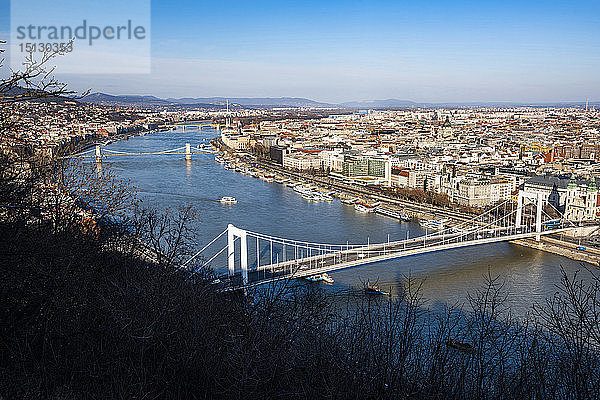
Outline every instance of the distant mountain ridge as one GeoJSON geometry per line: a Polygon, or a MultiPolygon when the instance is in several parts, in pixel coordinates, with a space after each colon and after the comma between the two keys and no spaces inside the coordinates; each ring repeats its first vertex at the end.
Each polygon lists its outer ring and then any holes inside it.
{"type": "Polygon", "coordinates": [[[342,103],[339,105],[349,108],[367,108],[382,107],[386,108],[403,107],[412,107],[419,106],[419,103],[407,100],[389,99],[384,100],[369,100],[346,102],[342,103]]]}
{"type": "Polygon", "coordinates": [[[92,93],[82,98],[81,101],[98,104],[125,105],[169,105],[174,103],[154,96],[146,95],[112,95],[96,92],[97,93],[92,93]]]}
{"type": "Polygon", "coordinates": [[[297,107],[330,108],[334,107],[345,108],[396,108],[417,107],[420,105],[412,101],[395,99],[379,100],[371,100],[348,102],[337,104],[321,102],[305,98],[297,97],[259,97],[255,98],[251,97],[232,98],[222,97],[201,97],[195,98],[191,97],[162,99],[155,96],[145,95],[113,95],[102,93],[92,93],[82,99],[82,101],[99,104],[128,105],[185,105],[189,106],[198,105],[213,105],[224,106],[228,100],[230,105],[248,106],[267,107],[265,106],[278,107],[297,107]]]}
{"type": "Polygon", "coordinates": [[[338,107],[338,105],[319,102],[308,99],[295,97],[261,98],[237,98],[215,97],[191,98],[192,97],[180,98],[172,98],[162,99],[155,96],[147,95],[113,95],[97,92],[85,96],[81,101],[98,104],[125,105],[186,105],[190,106],[195,105],[213,105],[224,106],[228,100],[230,105],[251,106],[271,106],[294,107],[338,107]]]}
{"type": "Polygon", "coordinates": [[[198,98],[169,98],[166,100],[180,104],[225,104],[228,100],[230,104],[237,104],[245,106],[283,106],[306,107],[327,107],[338,106],[334,104],[324,103],[304,98],[292,97],[284,97],[244,98],[209,97],[198,98]]]}
{"type": "MultiPolygon", "coordinates": [[[[223,108],[228,101],[231,106],[262,107],[299,107],[322,108],[371,109],[384,109],[407,108],[474,107],[479,106],[486,107],[549,106],[581,106],[586,102],[572,102],[564,101],[552,103],[536,102],[511,102],[507,101],[465,102],[455,102],[421,103],[408,100],[392,99],[352,101],[337,104],[314,101],[310,99],[297,97],[259,97],[255,98],[249,97],[233,98],[221,97],[200,97],[170,98],[164,99],[149,95],[113,95],[97,92],[85,96],[81,101],[90,103],[114,105],[130,105],[149,106],[153,105],[166,106],[199,106],[223,108]]],[[[598,101],[589,102],[589,106],[599,106],[598,101]]]]}

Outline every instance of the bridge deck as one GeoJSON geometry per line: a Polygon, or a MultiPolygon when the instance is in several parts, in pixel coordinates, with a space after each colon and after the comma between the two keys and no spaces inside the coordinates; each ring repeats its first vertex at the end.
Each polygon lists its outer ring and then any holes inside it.
{"type": "Polygon", "coordinates": [[[428,238],[420,237],[405,241],[380,244],[362,248],[358,248],[319,255],[280,263],[261,266],[254,270],[250,270],[248,276],[248,287],[260,285],[291,278],[299,278],[327,272],[414,255],[423,254],[438,251],[492,243],[502,242],[563,232],[574,228],[560,228],[539,232],[529,232],[519,233],[503,236],[494,236],[490,232],[487,237],[479,233],[471,239],[459,240],[461,233],[446,236],[436,235],[428,238]]]}

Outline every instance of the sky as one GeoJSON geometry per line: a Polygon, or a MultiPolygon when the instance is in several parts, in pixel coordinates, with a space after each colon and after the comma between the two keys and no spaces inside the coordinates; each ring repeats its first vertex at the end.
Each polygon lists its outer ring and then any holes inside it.
{"type": "MultiPolygon", "coordinates": [[[[600,100],[600,1],[447,1],[443,0],[417,1],[238,1],[176,1],[156,0],[151,2],[151,72],[147,74],[56,74],[73,89],[114,94],[139,94],[163,97],[304,97],[327,102],[393,98],[423,102],[475,102],[479,101],[546,102],[600,100]]],[[[7,37],[10,29],[10,2],[0,0],[0,37],[7,37]]]]}

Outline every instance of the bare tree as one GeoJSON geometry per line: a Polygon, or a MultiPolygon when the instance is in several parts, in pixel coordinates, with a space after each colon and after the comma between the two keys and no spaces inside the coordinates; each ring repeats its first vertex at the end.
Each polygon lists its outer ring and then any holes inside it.
{"type": "MultiPolygon", "coordinates": [[[[23,68],[18,70],[11,70],[10,74],[7,78],[0,80],[0,105],[45,98],[50,97],[67,97],[75,99],[85,96],[87,92],[80,94],[67,88],[67,84],[59,81],[54,75],[56,67],[51,65],[51,61],[58,56],[66,55],[64,51],[56,50],[40,52],[40,57],[36,58],[37,53],[30,51],[25,57],[23,64],[23,68]]],[[[6,46],[6,41],[0,41],[0,46],[6,46]]],[[[4,64],[4,59],[0,59],[0,69],[4,64]]],[[[0,53],[4,52],[5,48],[0,48],[0,53]]],[[[69,42],[72,46],[73,41],[69,42]]]]}

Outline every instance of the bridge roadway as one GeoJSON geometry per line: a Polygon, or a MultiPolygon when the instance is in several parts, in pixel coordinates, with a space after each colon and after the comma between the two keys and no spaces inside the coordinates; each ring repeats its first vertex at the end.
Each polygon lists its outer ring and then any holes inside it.
{"type": "MultiPolygon", "coordinates": [[[[546,229],[539,233],[529,228],[504,227],[480,231],[465,233],[455,233],[443,235],[422,236],[406,240],[360,247],[293,260],[261,266],[248,272],[248,287],[256,286],[290,278],[299,278],[351,267],[409,256],[444,250],[534,237],[538,235],[545,235],[567,231],[574,228],[546,229]]],[[[236,273],[232,278],[232,283],[239,283],[241,278],[240,273],[236,273]]]]}

